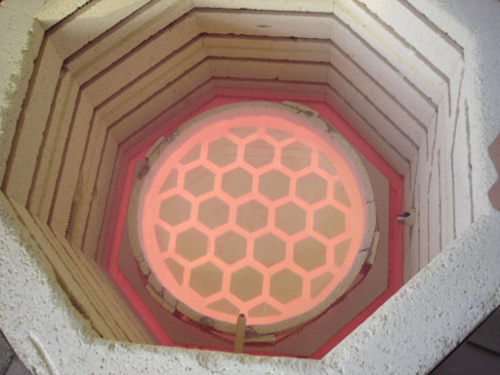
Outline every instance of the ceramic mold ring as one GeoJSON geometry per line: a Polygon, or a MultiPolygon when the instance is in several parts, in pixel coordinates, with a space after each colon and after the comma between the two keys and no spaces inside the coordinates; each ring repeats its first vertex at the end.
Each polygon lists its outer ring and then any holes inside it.
{"type": "Polygon", "coordinates": [[[263,102],[253,102],[219,107],[204,113],[181,127],[169,140],[161,140],[152,147],[137,174],[129,207],[128,220],[131,243],[142,270],[151,284],[148,290],[173,310],[177,310],[193,320],[223,332],[234,333],[236,320],[239,314],[245,314],[249,326],[258,334],[277,333],[291,330],[315,318],[346,292],[367,260],[374,253],[375,211],[369,179],[355,151],[339,134],[314,115],[289,106],[263,102]]]}

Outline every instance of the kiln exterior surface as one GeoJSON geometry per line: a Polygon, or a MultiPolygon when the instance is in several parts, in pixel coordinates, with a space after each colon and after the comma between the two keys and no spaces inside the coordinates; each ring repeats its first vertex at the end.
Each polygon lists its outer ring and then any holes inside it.
{"type": "MultiPolygon", "coordinates": [[[[56,262],[50,263],[43,251],[58,246],[16,199],[29,190],[31,174],[27,172],[21,156],[30,157],[28,147],[18,154],[22,174],[9,176],[10,184],[4,182],[0,196],[0,284],[1,291],[0,318],[2,330],[24,363],[39,374],[161,374],[166,372],[181,373],[227,374],[242,373],[332,374],[368,373],[425,374],[431,369],[488,314],[500,303],[500,270],[498,266],[500,235],[500,213],[492,208],[486,193],[497,177],[486,150],[490,142],[498,135],[500,120],[500,90],[498,61],[500,21],[497,0],[476,3],[447,0],[403,2],[356,2],[369,9],[374,19],[399,20],[406,9],[421,21],[429,21],[437,27],[429,32],[437,39],[450,37],[463,47],[464,65],[461,85],[454,86],[448,91],[461,105],[455,107],[460,119],[473,126],[457,128],[458,139],[465,146],[456,148],[452,154],[442,155],[440,160],[455,160],[455,170],[463,177],[454,189],[459,205],[453,208],[466,214],[456,216],[457,238],[445,242],[442,250],[393,297],[320,361],[250,356],[129,344],[101,338],[67,297],[53,268],[55,264],[59,273],[65,268],[56,262]],[[20,185],[13,183],[17,178],[28,183],[20,185]]],[[[20,141],[19,137],[13,142],[16,126],[44,31],[87,2],[50,1],[45,7],[38,1],[4,0],[0,5],[1,50],[0,103],[1,174],[12,171],[13,163],[8,163],[8,150],[20,141]]],[[[341,2],[310,1],[254,2],[254,8],[295,11],[305,8],[319,12],[332,12],[341,2]]],[[[411,53],[443,55],[441,68],[445,69],[448,56],[425,38],[415,41],[411,37],[420,35],[405,23],[408,34],[401,38],[416,44],[411,53]]],[[[129,10],[110,1],[101,3],[97,15],[106,14],[106,20],[129,10]]],[[[189,2],[195,5],[243,8],[249,2],[189,2]]],[[[439,222],[436,210],[421,216],[421,225],[439,222]]],[[[72,279],[65,276],[64,288],[83,293],[72,279]]],[[[86,17],[82,23],[92,32],[96,17],[86,17]]],[[[437,207],[452,196],[430,197],[437,207]]],[[[434,133],[430,132],[429,145],[433,145],[434,133]]],[[[453,185],[449,175],[442,182],[453,185]]],[[[438,115],[444,118],[449,111],[443,110],[438,115]]],[[[437,134],[445,129],[435,126],[437,134]]],[[[69,43],[63,46],[70,50],[73,44],[69,43]]],[[[392,29],[402,28],[395,22],[392,29]]],[[[433,178],[428,185],[438,184],[433,178]]],[[[435,165],[436,176],[440,169],[435,165]]],[[[433,244],[440,240],[433,237],[433,244]]]]}

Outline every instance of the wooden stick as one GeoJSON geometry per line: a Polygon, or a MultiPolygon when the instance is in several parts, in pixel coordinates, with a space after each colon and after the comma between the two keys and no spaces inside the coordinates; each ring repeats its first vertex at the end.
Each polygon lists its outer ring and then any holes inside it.
{"type": "Polygon", "coordinates": [[[244,314],[240,314],[237,319],[235,335],[234,348],[234,353],[243,353],[244,346],[246,322],[246,318],[244,314]]]}

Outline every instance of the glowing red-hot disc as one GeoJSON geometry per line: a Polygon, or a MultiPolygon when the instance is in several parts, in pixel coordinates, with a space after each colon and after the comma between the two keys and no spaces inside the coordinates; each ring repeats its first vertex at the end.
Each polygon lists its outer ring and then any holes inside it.
{"type": "Polygon", "coordinates": [[[138,238],[146,263],[167,294],[179,301],[190,317],[204,316],[219,321],[233,324],[240,313],[247,315],[247,325],[271,325],[302,316],[310,320],[309,312],[329,298],[350,271],[365,236],[366,218],[365,198],[358,174],[346,153],[326,131],[310,125],[302,118],[270,109],[247,108],[221,112],[195,121],[164,149],[144,179],[138,205],[138,238]]]}

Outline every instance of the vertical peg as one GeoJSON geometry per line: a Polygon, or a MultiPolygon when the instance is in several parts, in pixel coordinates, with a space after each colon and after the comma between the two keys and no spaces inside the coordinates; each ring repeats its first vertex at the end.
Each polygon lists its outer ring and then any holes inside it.
{"type": "Polygon", "coordinates": [[[244,314],[240,314],[237,319],[235,335],[234,348],[234,353],[243,353],[245,335],[246,325],[246,318],[244,314]]]}

